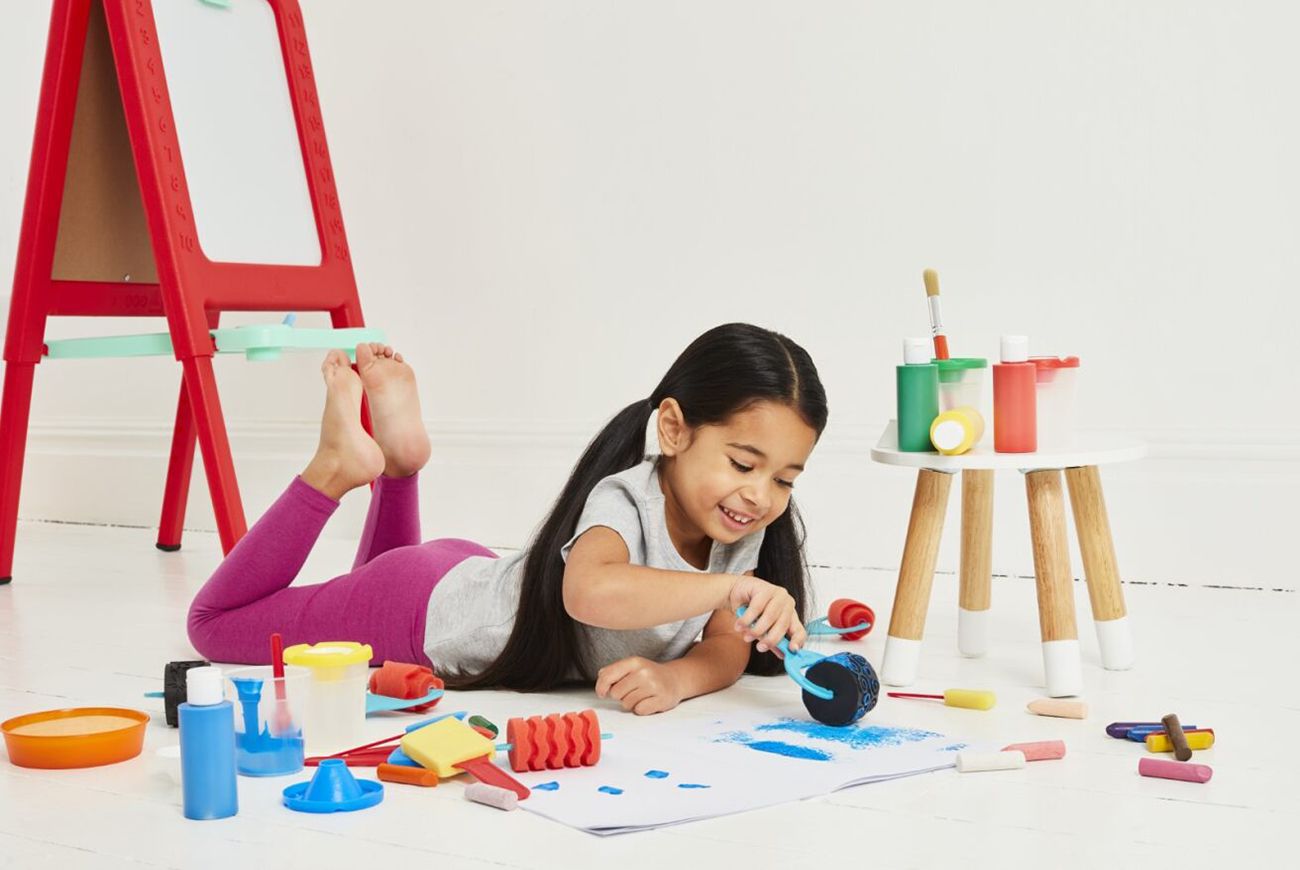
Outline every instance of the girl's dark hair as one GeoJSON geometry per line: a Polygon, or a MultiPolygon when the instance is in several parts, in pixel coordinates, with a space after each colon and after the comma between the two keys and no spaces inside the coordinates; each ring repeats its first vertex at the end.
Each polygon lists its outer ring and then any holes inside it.
{"type": "MultiPolygon", "coordinates": [[[[578,639],[576,624],[565,608],[561,591],[565,566],[559,551],[573,534],[589,494],[599,481],[644,461],[646,430],[651,414],[666,397],[678,401],[688,427],[724,423],[734,414],[760,401],[776,402],[794,410],[820,437],[828,419],[826,397],[815,366],[806,351],[784,335],[749,324],[733,323],[714,327],[697,338],[678,357],[648,398],[633,402],[618,413],[589,444],[530,546],[524,562],[519,605],[512,631],[503,652],[481,674],[446,674],[447,686],[460,689],[499,686],[522,691],[544,691],[570,680],[573,669],[593,679],[578,639]]],[[[786,511],[766,528],[755,575],[784,588],[794,597],[801,621],[805,616],[807,566],[803,555],[804,527],[792,497],[786,511]]],[[[752,646],[746,672],[766,675],[781,672],[781,663],[772,653],[760,653],[752,646]]]]}

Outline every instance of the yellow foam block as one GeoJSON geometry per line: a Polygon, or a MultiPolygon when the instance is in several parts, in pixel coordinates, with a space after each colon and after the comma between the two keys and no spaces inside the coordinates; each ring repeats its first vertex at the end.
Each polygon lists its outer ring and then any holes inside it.
{"type": "MultiPolygon", "coordinates": [[[[1214,734],[1210,731],[1193,731],[1184,733],[1189,749],[1196,750],[1208,749],[1214,745],[1214,734]]],[[[1152,733],[1147,736],[1145,740],[1147,750],[1151,752],[1173,752],[1173,746],[1167,734],[1163,733],[1152,733]]]]}
{"type": "Polygon", "coordinates": [[[955,689],[948,689],[943,692],[944,705],[981,710],[987,710],[993,708],[996,702],[995,692],[983,690],[955,689]]]}
{"type": "Polygon", "coordinates": [[[455,765],[479,757],[492,757],[495,752],[495,744],[463,722],[453,717],[449,717],[407,734],[399,744],[403,752],[424,767],[434,771],[442,779],[462,773],[455,765]]]}

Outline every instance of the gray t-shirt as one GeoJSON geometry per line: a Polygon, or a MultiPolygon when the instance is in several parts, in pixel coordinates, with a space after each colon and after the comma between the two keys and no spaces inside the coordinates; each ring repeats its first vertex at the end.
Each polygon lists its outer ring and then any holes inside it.
{"type": "MultiPolygon", "coordinates": [[[[430,598],[426,621],[425,652],[437,669],[478,673],[491,664],[504,648],[516,616],[526,550],[501,558],[469,557],[450,570],[435,587],[430,598]]],[[[764,533],[761,529],[730,545],[713,542],[706,571],[693,567],[675,550],[666,525],[664,507],[665,497],[659,483],[656,459],[648,459],[641,464],[601,480],[591,491],[571,539],[562,547],[560,554],[565,560],[578,537],[594,526],[610,527],[623,538],[632,564],[684,572],[743,574],[756,568],[764,533]]],[[[643,629],[613,630],[578,624],[578,636],[593,672],[624,657],[640,656],[663,663],[683,656],[698,638],[712,613],[705,613],[685,620],[643,629]]]]}

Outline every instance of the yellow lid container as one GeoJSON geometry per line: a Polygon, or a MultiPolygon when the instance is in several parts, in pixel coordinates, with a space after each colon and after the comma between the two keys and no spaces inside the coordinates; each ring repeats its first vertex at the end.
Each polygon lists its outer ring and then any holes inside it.
{"type": "Polygon", "coordinates": [[[959,407],[939,414],[932,422],[930,430],[931,441],[937,451],[945,455],[959,455],[967,452],[975,446],[983,436],[985,427],[983,416],[973,407],[959,407]]]}
{"type": "Polygon", "coordinates": [[[285,649],[283,655],[285,664],[309,668],[315,680],[325,682],[345,679],[359,666],[367,669],[374,652],[369,645],[344,641],[331,641],[314,644],[298,644],[285,649]]]}

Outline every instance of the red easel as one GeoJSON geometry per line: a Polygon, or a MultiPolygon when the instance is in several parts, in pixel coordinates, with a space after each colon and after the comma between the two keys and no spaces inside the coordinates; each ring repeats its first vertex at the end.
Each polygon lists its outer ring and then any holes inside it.
{"type": "Polygon", "coordinates": [[[4,352],[5,370],[0,421],[0,585],[11,579],[18,506],[35,366],[42,360],[48,316],[164,316],[183,374],[157,544],[163,550],[178,549],[196,438],[201,450],[223,550],[228,553],[247,529],[212,368],[213,342],[209,333],[223,311],[329,311],[335,329],[364,325],[323,127],[302,18],[296,0],[266,0],[274,12],[322,256],[318,267],[211,262],[200,248],[150,0],[54,0],[4,352]]]}

